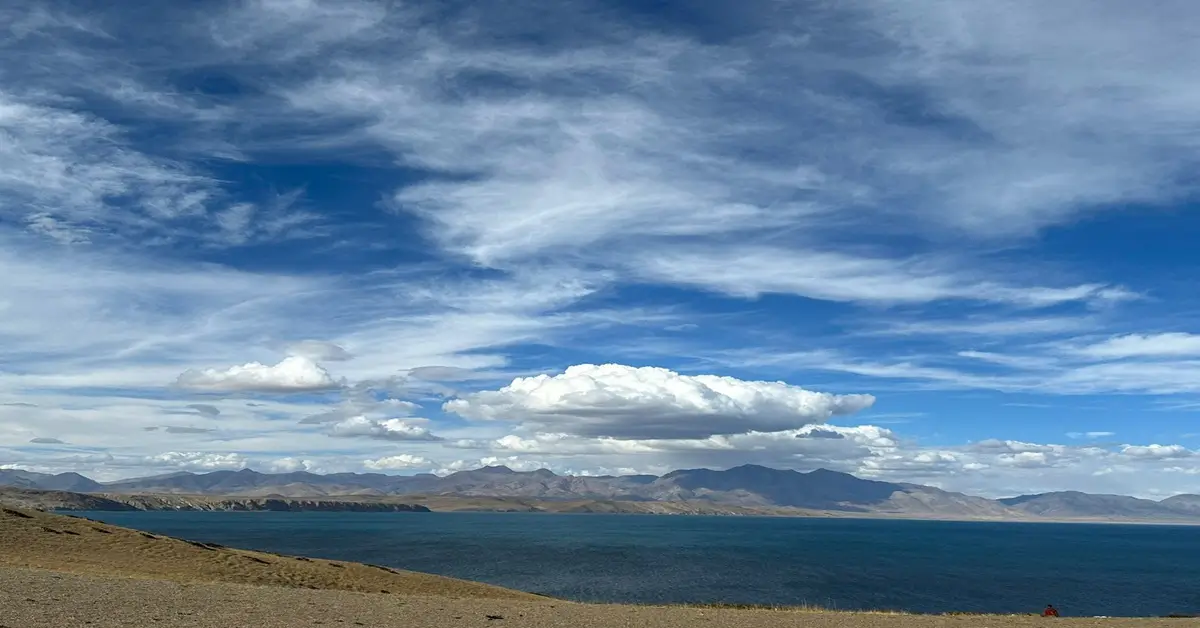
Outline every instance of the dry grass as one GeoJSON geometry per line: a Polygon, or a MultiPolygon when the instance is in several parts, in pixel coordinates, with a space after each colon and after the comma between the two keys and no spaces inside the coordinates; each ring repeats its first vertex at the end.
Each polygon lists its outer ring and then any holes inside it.
{"type": "Polygon", "coordinates": [[[4,507],[0,512],[0,565],[37,568],[87,574],[168,579],[179,582],[221,582],[315,589],[496,598],[536,598],[534,595],[479,583],[355,563],[284,556],[229,548],[145,533],[78,518],[4,507]]]}
{"type": "MultiPolygon", "coordinates": [[[[294,628],[302,626],[400,628],[610,628],[1045,628],[1048,622],[1039,617],[948,616],[684,607],[575,604],[545,599],[450,598],[434,596],[390,595],[215,583],[185,584],[170,581],[89,576],[25,569],[0,567],[0,624],[9,628],[159,627],[220,628],[294,628]]],[[[1063,619],[1052,621],[1060,627],[1132,628],[1191,625],[1181,620],[1063,619]]]]}

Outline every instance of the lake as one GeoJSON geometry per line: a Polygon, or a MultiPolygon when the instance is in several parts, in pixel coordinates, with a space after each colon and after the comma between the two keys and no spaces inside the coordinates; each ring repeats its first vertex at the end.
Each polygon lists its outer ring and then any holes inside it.
{"type": "Polygon", "coordinates": [[[1051,602],[1066,615],[1148,616],[1200,611],[1200,527],[801,518],[467,513],[88,512],[81,515],[116,524],[172,536],[257,550],[378,564],[463,578],[579,601],[650,603],[812,604],[840,609],[890,609],[923,612],[965,611],[1001,613],[1037,612],[1051,602]]]}

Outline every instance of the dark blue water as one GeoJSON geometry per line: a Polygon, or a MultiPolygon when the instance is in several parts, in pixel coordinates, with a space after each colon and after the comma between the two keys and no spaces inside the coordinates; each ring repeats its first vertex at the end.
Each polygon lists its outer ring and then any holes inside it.
{"type": "Polygon", "coordinates": [[[812,604],[842,609],[894,609],[921,612],[1036,612],[1051,602],[1067,615],[1142,616],[1200,612],[1200,528],[1157,526],[935,522],[921,521],[673,516],[457,513],[254,513],[95,512],[83,515],[113,523],[183,538],[267,551],[373,563],[470,579],[574,600],[606,602],[812,604]]]}

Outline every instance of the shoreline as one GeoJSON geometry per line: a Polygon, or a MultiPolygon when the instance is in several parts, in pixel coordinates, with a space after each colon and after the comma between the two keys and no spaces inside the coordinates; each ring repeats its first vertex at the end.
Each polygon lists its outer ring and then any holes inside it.
{"type": "MultiPolygon", "coordinates": [[[[25,626],[76,626],[99,621],[102,625],[259,626],[265,627],[307,625],[297,622],[317,610],[327,615],[317,623],[348,623],[346,613],[372,619],[359,625],[458,628],[471,617],[487,626],[510,625],[553,628],[624,625],[642,627],[687,628],[698,625],[746,628],[802,624],[835,628],[975,626],[985,617],[991,626],[1024,626],[1043,619],[1035,615],[985,615],[953,612],[926,614],[881,610],[833,610],[809,606],[768,606],[729,604],[614,604],[574,602],[468,581],[357,563],[244,550],[153,534],[83,518],[5,508],[0,514],[0,624],[25,626]],[[490,617],[508,617],[509,624],[496,624],[490,617]],[[155,615],[138,624],[137,617],[145,612],[155,615]],[[129,619],[119,624],[111,620],[118,616],[129,619]],[[218,623],[237,616],[238,623],[218,623]]],[[[1130,626],[1178,625],[1165,618],[1061,618],[1077,625],[1130,626]]]]}
{"type": "MultiPolygon", "coordinates": [[[[416,506],[425,506],[426,510],[358,510],[354,509],[334,510],[320,508],[312,509],[268,510],[231,509],[226,510],[170,508],[116,510],[60,508],[49,508],[44,511],[69,516],[75,513],[99,512],[184,513],[210,512],[254,514],[267,513],[386,514],[426,514],[433,515],[476,514],[577,516],[685,517],[793,519],[800,520],[866,520],[963,523],[1120,525],[1183,527],[1200,527],[1200,521],[1186,520],[1168,520],[1164,521],[1129,519],[1047,518],[978,518],[870,513],[851,513],[840,511],[820,511],[814,514],[756,513],[690,513],[668,512],[568,512],[528,510],[470,509],[442,509],[427,506],[418,500],[409,500],[416,506]]],[[[373,503],[356,501],[345,500],[349,503],[373,503]]],[[[325,497],[324,501],[336,501],[325,497]]],[[[229,499],[244,499],[237,496],[229,499]]]]}
{"type": "Polygon", "coordinates": [[[275,495],[207,495],[176,493],[82,493],[0,487],[0,503],[55,512],[133,512],[212,511],[235,512],[457,512],[490,513],[584,514],[789,518],[918,521],[1185,526],[1200,526],[1200,519],[1140,519],[1108,516],[1066,517],[1023,516],[1019,517],[959,515],[955,514],[878,512],[846,510],[816,510],[790,507],[742,506],[691,501],[677,502],[570,499],[558,500],[537,498],[415,494],[391,496],[335,496],[287,497],[275,495]]]}

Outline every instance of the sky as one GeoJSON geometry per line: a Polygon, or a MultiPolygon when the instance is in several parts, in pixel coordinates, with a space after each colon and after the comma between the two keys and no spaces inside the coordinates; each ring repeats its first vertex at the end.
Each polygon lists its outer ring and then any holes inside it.
{"type": "Polygon", "coordinates": [[[103,480],[186,470],[443,473],[489,465],[580,474],[662,473],[673,469],[757,464],[803,471],[822,468],[991,496],[1071,489],[1155,497],[1200,490],[1200,295],[1195,291],[1200,111],[1200,5],[1184,0],[1138,5],[1117,0],[840,2],[757,0],[735,3],[575,0],[495,3],[350,0],[264,0],[113,3],[32,1],[0,4],[0,467],[78,472],[103,480]]]}

